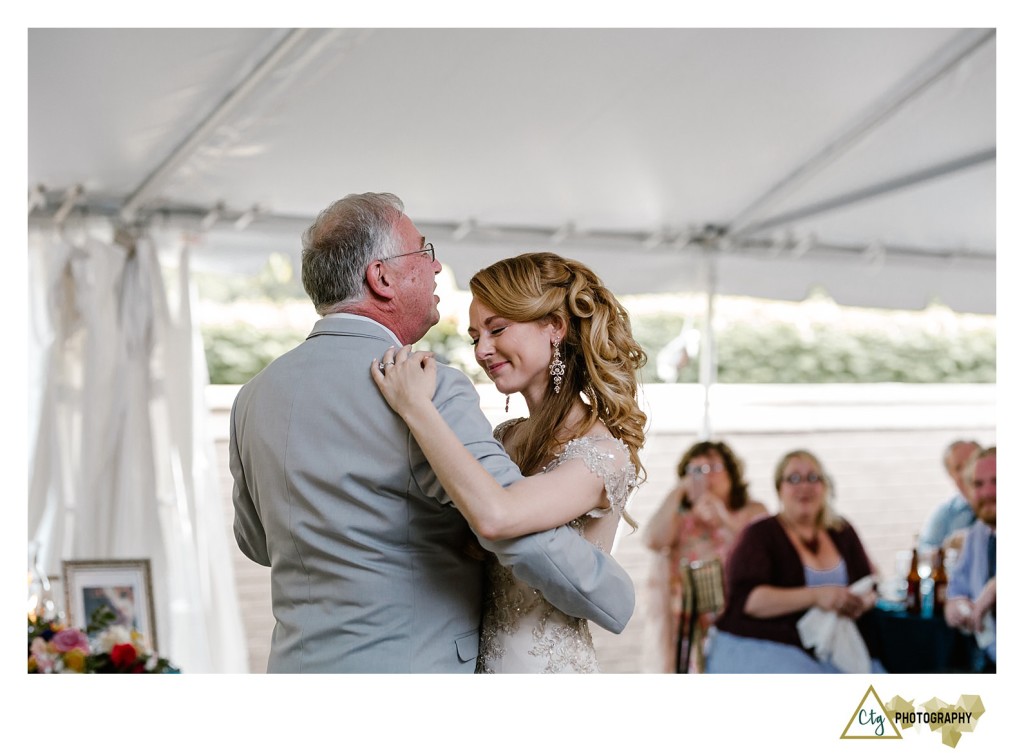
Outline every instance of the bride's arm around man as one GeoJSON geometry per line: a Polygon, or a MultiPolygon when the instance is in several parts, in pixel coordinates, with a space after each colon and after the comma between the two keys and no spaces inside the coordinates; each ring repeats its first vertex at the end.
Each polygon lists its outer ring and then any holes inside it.
{"type": "MultiPolygon", "coordinates": [[[[231,414],[230,463],[234,481],[235,537],[245,556],[271,568],[272,605],[275,621],[268,672],[473,672],[478,649],[482,583],[482,564],[466,553],[472,531],[444,491],[402,419],[388,407],[366,367],[389,348],[417,342],[439,319],[434,277],[441,269],[433,251],[392,194],[350,195],[328,207],[304,235],[302,274],[305,288],[321,317],[303,343],[268,366],[240,390],[231,414]]],[[[631,580],[619,564],[565,526],[506,541],[479,541],[560,609],[619,633],[631,617],[635,597],[631,580]]],[[[469,452],[505,487],[523,477],[495,439],[470,379],[452,369],[444,369],[433,402],[469,452]]]]}
{"type": "MultiPolygon", "coordinates": [[[[467,450],[435,404],[437,377],[449,369],[437,367],[432,353],[390,348],[369,372],[393,409],[405,420],[436,475],[474,530],[486,539],[503,540],[569,524],[581,537],[611,552],[620,519],[633,524],[625,508],[643,475],[640,453],[647,419],[638,402],[638,373],[647,358],[632,334],[628,312],[594,272],[580,262],[547,252],[534,252],[503,259],[477,272],[470,281],[469,331],[476,360],[501,393],[523,395],[530,416],[504,422],[494,432],[527,478],[502,487],[467,450]]],[[[601,671],[588,623],[558,609],[507,568],[488,563],[479,673],[589,673],[601,671]]]]}

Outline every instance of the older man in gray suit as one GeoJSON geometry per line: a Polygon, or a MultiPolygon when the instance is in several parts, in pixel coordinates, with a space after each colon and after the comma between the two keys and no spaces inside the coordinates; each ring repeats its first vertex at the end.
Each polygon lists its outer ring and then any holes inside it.
{"type": "MultiPolygon", "coordinates": [[[[235,537],[246,557],[270,567],[275,623],[268,672],[473,672],[476,660],[482,596],[482,564],[470,544],[477,541],[563,612],[592,620],[610,631],[620,633],[634,610],[633,582],[617,563],[566,527],[499,543],[476,538],[443,490],[403,421],[391,411],[369,375],[370,364],[390,346],[417,342],[439,319],[434,277],[442,268],[396,196],[388,194],[349,195],[328,207],[305,233],[302,268],[303,284],[321,316],[306,341],[268,366],[239,391],[231,415],[230,464],[234,479],[235,537]]],[[[505,486],[522,476],[492,434],[471,381],[455,368],[439,368],[434,402],[468,449],[505,486]]]]}

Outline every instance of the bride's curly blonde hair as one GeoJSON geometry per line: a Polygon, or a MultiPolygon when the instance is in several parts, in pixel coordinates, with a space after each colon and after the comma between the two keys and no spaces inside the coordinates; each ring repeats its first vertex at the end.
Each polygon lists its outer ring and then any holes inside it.
{"type": "Polygon", "coordinates": [[[633,337],[628,313],[588,266],[546,251],[504,259],[476,273],[469,284],[475,298],[499,315],[516,322],[529,322],[548,318],[565,323],[566,332],[561,349],[565,370],[561,392],[549,391],[543,404],[524,427],[528,431],[513,458],[525,474],[536,473],[548,464],[567,441],[585,435],[599,419],[626,446],[640,482],[646,474],[638,454],[645,441],[644,430],[647,418],[637,402],[637,373],[647,361],[647,355],[633,337]],[[567,434],[565,424],[575,401],[581,394],[590,409],[588,418],[567,434]]]}

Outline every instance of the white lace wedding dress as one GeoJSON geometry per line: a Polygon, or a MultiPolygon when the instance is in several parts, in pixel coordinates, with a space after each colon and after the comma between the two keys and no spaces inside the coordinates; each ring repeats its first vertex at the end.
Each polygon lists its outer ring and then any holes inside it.
{"type": "MultiPolygon", "coordinates": [[[[477,673],[595,673],[600,671],[588,624],[585,619],[568,616],[547,602],[539,591],[519,581],[491,555],[487,555],[486,588],[477,673]]],[[[546,472],[566,462],[580,461],[603,479],[610,508],[596,508],[568,524],[605,552],[610,549],[623,510],[636,485],[636,472],[624,443],[614,437],[583,437],[569,442],[559,456],[541,472],[546,472]]],[[[517,419],[500,424],[493,433],[499,441],[510,426],[524,419],[517,419]]]]}

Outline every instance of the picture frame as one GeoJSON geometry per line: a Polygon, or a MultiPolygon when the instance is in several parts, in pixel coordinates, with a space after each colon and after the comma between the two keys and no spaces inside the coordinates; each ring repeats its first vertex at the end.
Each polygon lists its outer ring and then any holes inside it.
{"type": "Polygon", "coordinates": [[[70,626],[85,629],[93,612],[100,606],[106,606],[114,611],[116,618],[113,623],[135,630],[143,635],[155,654],[158,650],[150,559],[109,559],[105,560],[64,560],[62,566],[67,619],[70,626]]]}

